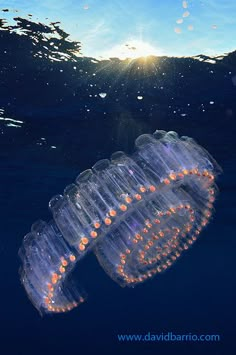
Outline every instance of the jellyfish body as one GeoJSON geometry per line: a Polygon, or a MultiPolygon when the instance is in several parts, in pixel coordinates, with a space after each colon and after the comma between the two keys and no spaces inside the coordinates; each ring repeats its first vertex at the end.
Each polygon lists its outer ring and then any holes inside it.
{"type": "Polygon", "coordinates": [[[109,160],[98,161],[91,170],[86,170],[78,176],[75,183],[65,188],[63,195],[56,196],[48,203],[54,219],[49,223],[41,222],[34,224],[30,232],[24,239],[20,254],[22,262],[21,273],[21,280],[31,301],[40,312],[64,312],[78,306],[85,298],[83,292],[68,277],[76,263],[90,251],[94,252],[100,264],[108,275],[121,286],[134,286],[169,268],[195,241],[211,217],[217,188],[215,184],[215,179],[221,169],[207,151],[189,137],[180,137],[174,132],[157,131],[152,135],[142,135],[136,139],[136,150],[130,158],[123,152],[115,152],[109,160]]]}

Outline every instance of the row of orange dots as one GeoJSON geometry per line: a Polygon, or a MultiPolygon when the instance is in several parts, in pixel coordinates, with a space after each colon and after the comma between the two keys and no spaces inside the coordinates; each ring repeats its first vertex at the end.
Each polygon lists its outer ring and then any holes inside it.
{"type": "MultiPolygon", "coordinates": [[[[207,203],[208,210],[207,208],[203,213],[203,217],[201,221],[201,225],[197,228],[193,234],[189,236],[184,233],[183,232],[182,237],[186,237],[186,242],[181,246],[180,244],[178,247],[178,253],[177,257],[179,257],[181,254],[183,250],[187,250],[197,239],[197,238],[201,232],[202,228],[208,223],[208,220],[211,216],[211,210],[213,206],[212,203],[214,201],[212,197],[213,196],[215,192],[214,188],[210,188],[209,191],[210,199],[209,197],[210,202],[207,203]]],[[[167,265],[162,265],[157,268],[157,271],[160,272],[164,271],[167,267],[167,265]]],[[[186,227],[186,232],[190,232],[190,227],[188,224],[186,227]]],[[[184,207],[190,209],[190,205],[188,205],[184,207]]]]}
{"type": "MultiPolygon", "coordinates": [[[[202,218],[201,224],[195,231],[192,235],[186,235],[186,233],[183,233],[182,236],[183,238],[185,235],[185,239],[186,241],[182,244],[184,245],[178,245],[178,250],[175,255],[176,255],[177,258],[181,255],[183,251],[188,249],[197,239],[200,234],[203,227],[208,223],[208,219],[211,215],[211,213],[209,210],[205,210],[204,213],[205,217],[202,218]]],[[[165,270],[170,266],[168,262],[166,263],[168,264],[160,265],[157,269],[157,270],[159,273],[164,271],[165,270]]],[[[208,204],[209,209],[210,208],[212,208],[212,204],[208,204]]],[[[189,226],[187,226],[186,230],[188,233],[189,229],[189,226]]],[[[174,260],[175,258],[172,257],[173,262],[174,260]]]]}
{"type": "MultiPolygon", "coordinates": [[[[184,176],[189,175],[194,175],[198,177],[203,177],[208,179],[211,185],[214,184],[215,177],[212,172],[211,172],[206,169],[204,169],[201,173],[198,168],[194,168],[189,170],[187,169],[183,169],[182,171],[176,172],[171,172],[168,177],[168,178],[163,179],[163,183],[167,185],[168,185],[173,181],[177,179],[178,177],[182,179],[184,176]]],[[[210,216],[212,215],[211,210],[213,207],[213,203],[215,200],[215,191],[214,187],[209,187],[208,190],[209,197],[209,201],[207,204],[207,209],[203,212],[204,216],[202,219],[201,223],[201,227],[199,227],[196,233],[199,235],[202,228],[206,226],[208,224],[210,216]]],[[[187,245],[185,245],[185,249],[187,249],[187,245]]]]}
{"type": "Polygon", "coordinates": [[[172,182],[170,181],[174,181],[178,178],[184,178],[184,176],[189,175],[195,175],[199,177],[207,177],[211,183],[212,182],[213,182],[215,177],[214,177],[213,173],[205,169],[201,172],[200,172],[198,168],[195,168],[191,169],[182,169],[181,171],[177,172],[172,171],[172,172],[169,173],[168,177],[162,179],[162,182],[167,185],[168,185],[172,182]]]}
{"type": "MultiPolygon", "coordinates": [[[[124,268],[126,261],[126,254],[121,254],[120,264],[118,266],[117,270],[120,275],[125,279],[127,283],[135,283],[144,281],[147,277],[152,277],[158,272],[160,272],[171,266],[174,261],[181,255],[182,251],[187,249],[189,247],[186,243],[182,246],[176,241],[177,237],[181,229],[173,227],[176,230],[171,240],[167,241],[169,245],[165,244],[164,246],[167,250],[163,251],[163,247],[161,248],[162,254],[158,254],[157,257],[152,259],[148,262],[143,261],[146,253],[150,248],[154,246],[154,241],[164,237],[165,235],[164,231],[160,230],[157,234],[153,234],[152,239],[148,240],[144,247],[144,251],[140,251],[140,260],[145,264],[150,264],[162,261],[164,258],[165,262],[160,265],[155,269],[149,270],[144,274],[138,278],[130,277],[124,272],[124,268]],[[176,249],[175,253],[173,255],[173,249],[176,249]],[[167,247],[169,248],[169,253],[167,248],[167,247]],[[171,254],[169,258],[169,254],[171,254]]],[[[194,222],[194,212],[189,204],[184,205],[180,205],[175,208],[171,207],[169,211],[159,213],[159,217],[166,215],[170,216],[172,213],[176,213],[176,209],[177,210],[184,208],[190,211],[190,222],[194,222]]],[[[148,233],[147,226],[150,230],[152,228],[152,224],[148,219],[145,224],[146,226],[142,231],[144,233],[148,233]]],[[[134,240],[132,241],[136,244],[144,239],[141,234],[136,234],[134,240]]],[[[182,233],[182,237],[186,235],[190,231],[192,227],[190,223],[186,227],[185,233],[182,233]]],[[[195,239],[196,241],[196,236],[194,235],[188,240],[188,244],[192,244],[195,239]]],[[[160,219],[155,219],[153,222],[157,224],[161,223],[160,219]]]]}
{"type": "Polygon", "coordinates": [[[180,232],[179,228],[173,227],[174,234],[173,234],[171,239],[165,244],[160,248],[159,252],[156,256],[151,259],[150,258],[147,262],[146,254],[150,248],[151,247],[155,246],[155,241],[159,240],[160,238],[164,238],[164,235],[170,232],[169,230],[161,230],[156,234],[153,233],[152,240],[148,240],[145,246],[144,245],[144,250],[140,251],[139,255],[140,257],[139,259],[140,263],[146,265],[156,263],[162,261],[163,257],[165,258],[169,252],[173,249],[177,247],[177,243],[176,239],[180,232]]]}
{"type": "Polygon", "coordinates": [[[72,302],[64,307],[55,307],[51,305],[50,305],[47,307],[48,311],[58,313],[64,313],[73,309],[77,307],[80,303],[84,302],[83,298],[81,298],[79,302],[72,302]]]}
{"type": "MultiPolygon", "coordinates": [[[[167,232],[170,232],[170,230],[161,230],[156,234],[152,235],[153,242],[152,240],[148,240],[141,255],[140,261],[146,265],[156,263],[162,264],[152,270],[152,272],[148,271],[145,278],[151,277],[158,272],[163,269],[164,270],[171,266],[176,259],[180,256],[183,249],[180,245],[180,243],[176,240],[181,231],[176,227],[171,228],[175,231],[172,237],[168,242],[158,249],[160,249],[156,257],[154,257],[148,261],[144,260],[145,256],[149,249],[155,245],[154,241],[164,237],[167,232]]],[[[190,205],[181,205],[174,208],[170,208],[170,211],[162,212],[161,216],[165,215],[169,215],[176,212],[176,209],[180,209],[185,208],[190,210],[190,221],[194,211],[190,209],[190,205]]],[[[136,282],[140,281],[140,277],[139,279],[133,279],[132,282],[136,282]]],[[[190,224],[189,227],[190,229],[190,224]]],[[[186,230],[189,231],[191,230],[186,230]]]]}
{"type": "MultiPolygon", "coordinates": [[[[187,175],[195,175],[199,177],[201,176],[206,177],[212,182],[214,181],[214,175],[210,172],[204,169],[202,173],[196,168],[190,170],[184,169],[178,172],[171,172],[167,177],[162,180],[164,184],[169,185],[170,183],[178,178],[183,178],[187,175]]],[[[130,203],[134,200],[139,201],[142,199],[142,194],[146,192],[147,188],[144,186],[139,186],[139,193],[137,193],[132,197],[128,196],[124,196],[125,202],[118,207],[121,212],[126,212],[130,203]]],[[[103,223],[107,226],[110,226],[113,222],[112,218],[116,218],[117,212],[115,209],[111,209],[105,218],[103,223]]],[[[81,252],[85,251],[85,250],[89,245],[89,237],[83,236],[80,240],[78,247],[81,252]]],[[[94,224],[94,229],[90,233],[90,237],[94,239],[98,237],[98,229],[102,226],[97,220],[94,224]]],[[[155,192],[157,188],[153,185],[150,185],[148,189],[151,192],[155,192]]],[[[214,202],[214,198],[210,198],[210,202],[214,202]]]]}
{"type": "Polygon", "coordinates": [[[209,219],[210,219],[212,215],[213,203],[215,200],[215,191],[214,187],[210,187],[209,189],[208,187],[208,192],[209,198],[208,196],[208,201],[206,204],[206,208],[203,212],[203,215],[201,219],[201,223],[198,229],[198,235],[199,235],[203,227],[204,227],[209,223],[209,219]]]}
{"type": "MultiPolygon", "coordinates": [[[[126,256],[125,254],[121,254],[120,263],[118,266],[117,270],[118,272],[126,281],[128,283],[136,281],[136,282],[140,282],[140,279],[137,279],[131,278],[124,272],[124,268],[126,261],[126,256]]],[[[145,225],[145,226],[142,231],[143,234],[147,234],[148,233],[148,229],[151,229],[152,227],[152,223],[148,220],[146,220],[145,225]]],[[[133,239],[133,243],[136,244],[143,240],[144,239],[142,235],[139,233],[137,233],[133,239]]],[[[145,250],[148,250],[154,244],[152,240],[149,240],[145,246],[144,247],[145,250]]],[[[158,237],[158,235],[154,235],[153,238],[154,240],[159,239],[159,236],[162,237],[161,238],[165,236],[161,230],[158,237]]],[[[162,222],[158,219],[155,219],[153,222],[157,224],[159,224],[162,222]]],[[[163,213],[160,215],[162,216],[165,214],[163,213]]]]}
{"type": "MultiPolygon", "coordinates": [[[[121,203],[119,207],[119,211],[123,213],[127,211],[129,205],[134,201],[138,201],[142,200],[142,194],[143,194],[148,191],[152,193],[156,191],[156,187],[154,185],[150,185],[147,189],[144,185],[139,187],[139,192],[137,193],[132,197],[128,195],[124,195],[124,203],[121,203]]],[[[111,209],[106,216],[103,222],[106,226],[109,226],[114,222],[118,212],[116,209],[111,209]]],[[[82,253],[89,246],[90,238],[85,236],[83,236],[80,240],[79,243],[78,248],[82,253]]],[[[94,239],[98,237],[99,233],[98,234],[100,226],[101,228],[101,224],[99,221],[95,221],[93,225],[94,229],[90,231],[90,237],[94,239]]]]}
{"type": "Polygon", "coordinates": [[[75,255],[71,254],[70,254],[67,260],[62,256],[60,259],[61,261],[57,272],[53,272],[51,278],[50,282],[48,282],[47,286],[48,292],[47,290],[47,295],[45,296],[44,301],[49,312],[65,312],[70,310],[78,306],[78,304],[82,302],[83,302],[83,298],[80,299],[79,303],[76,302],[72,302],[62,307],[58,307],[53,305],[53,301],[55,290],[56,287],[58,283],[62,278],[63,274],[65,274],[68,267],[70,263],[75,263],[76,259],[75,255]]]}
{"type": "MultiPolygon", "coordinates": [[[[209,178],[208,179],[212,186],[212,184],[214,184],[215,177],[212,172],[205,169],[201,172],[198,168],[194,168],[189,170],[187,169],[183,169],[182,171],[178,172],[171,172],[168,177],[168,178],[163,179],[163,183],[167,185],[171,184],[171,180],[173,181],[177,179],[177,177],[182,178],[187,175],[195,175],[199,177],[209,178]]],[[[213,207],[213,203],[215,200],[215,191],[214,187],[209,187],[208,189],[209,197],[209,201],[207,204],[207,208],[204,212],[205,218],[202,219],[201,223],[201,227],[205,227],[208,223],[209,219],[211,216],[211,210],[213,207]]]]}

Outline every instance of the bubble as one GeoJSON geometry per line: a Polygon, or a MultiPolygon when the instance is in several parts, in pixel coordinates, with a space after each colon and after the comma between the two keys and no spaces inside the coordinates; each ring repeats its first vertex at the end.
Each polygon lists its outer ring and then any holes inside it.
{"type": "Polygon", "coordinates": [[[142,100],[143,98],[143,96],[137,96],[138,101],[139,100],[142,100]]]}
{"type": "Polygon", "coordinates": [[[173,30],[178,34],[180,34],[182,32],[180,28],[177,27],[173,30]]]}
{"type": "Polygon", "coordinates": [[[189,11],[185,11],[182,16],[183,18],[184,16],[184,18],[189,16],[190,14],[190,12],[189,11]]]}
{"type": "Polygon", "coordinates": [[[183,23],[183,19],[179,19],[175,22],[178,24],[179,24],[183,23]]]}
{"type": "Polygon", "coordinates": [[[100,94],[99,92],[99,96],[102,98],[105,98],[107,95],[107,93],[102,92],[100,94]]]}
{"type": "Polygon", "coordinates": [[[192,31],[194,29],[193,25],[189,25],[188,28],[189,31],[192,31]]]}
{"type": "Polygon", "coordinates": [[[182,4],[183,8],[187,8],[188,6],[188,5],[187,1],[183,1],[182,4]]]}

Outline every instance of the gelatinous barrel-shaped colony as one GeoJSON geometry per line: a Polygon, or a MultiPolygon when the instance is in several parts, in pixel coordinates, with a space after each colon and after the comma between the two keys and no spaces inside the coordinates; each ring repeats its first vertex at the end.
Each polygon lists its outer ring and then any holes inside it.
{"type": "Polygon", "coordinates": [[[26,235],[19,253],[22,263],[20,273],[22,282],[31,301],[40,312],[64,312],[78,306],[84,299],[84,295],[76,283],[68,276],[76,263],[90,251],[94,252],[101,266],[112,279],[122,286],[134,286],[169,268],[194,242],[208,222],[212,214],[216,191],[215,178],[221,169],[208,152],[189,137],[180,137],[174,132],[156,131],[153,135],[145,134],[136,139],[136,152],[129,158],[124,152],[115,152],[109,160],[98,161],[91,170],[86,170],[77,177],[75,184],[66,187],[63,195],[54,196],[49,204],[54,219],[48,223],[40,221],[33,225],[30,233],[26,235]]]}

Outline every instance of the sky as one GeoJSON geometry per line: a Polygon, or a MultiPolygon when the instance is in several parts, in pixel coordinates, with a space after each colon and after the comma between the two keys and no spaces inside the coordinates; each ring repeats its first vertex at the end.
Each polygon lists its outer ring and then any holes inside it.
{"type": "Polygon", "coordinates": [[[8,13],[3,11],[1,18],[8,18],[18,16],[27,18],[27,14],[33,14],[32,21],[47,23],[60,21],[63,29],[70,34],[70,38],[81,42],[83,55],[100,59],[114,57],[120,58],[146,56],[151,54],[156,55],[179,56],[194,56],[200,54],[212,56],[230,52],[236,49],[236,0],[192,0],[186,1],[176,0],[73,0],[5,0],[2,9],[8,8],[12,10],[8,13]],[[20,11],[16,14],[14,10],[20,11]]]}

